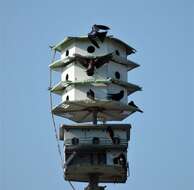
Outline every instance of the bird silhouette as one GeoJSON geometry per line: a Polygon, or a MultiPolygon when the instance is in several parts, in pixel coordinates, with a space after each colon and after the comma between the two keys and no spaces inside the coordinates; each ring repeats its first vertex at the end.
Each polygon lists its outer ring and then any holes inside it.
{"type": "Polygon", "coordinates": [[[134,107],[138,109],[137,111],[141,112],[142,114],[143,112],[143,111],[139,109],[139,107],[133,102],[135,101],[131,101],[127,104],[134,107]]]}
{"type": "Polygon", "coordinates": [[[88,33],[88,37],[92,44],[96,46],[98,49],[99,47],[99,46],[97,42],[95,41],[98,39],[103,43],[104,40],[106,36],[107,32],[107,30],[108,30],[111,28],[107,27],[108,26],[94,24],[92,27],[92,29],[90,33],[88,33]],[[100,30],[106,30],[105,32],[100,32],[100,30]]]}
{"type": "Polygon", "coordinates": [[[119,154],[119,155],[114,158],[113,159],[113,163],[123,165],[121,166],[125,167],[127,162],[126,159],[125,155],[122,153],[119,154]]]}
{"type": "Polygon", "coordinates": [[[95,67],[98,68],[105,64],[106,63],[107,63],[111,60],[113,55],[112,54],[111,52],[110,54],[109,54],[102,56],[97,57],[94,59],[95,63],[95,67]]]}
{"type": "Polygon", "coordinates": [[[108,93],[107,98],[110,99],[117,101],[120,101],[124,96],[124,90],[122,90],[118,93],[112,94],[113,93],[108,93]]]}
{"type": "Polygon", "coordinates": [[[92,92],[91,88],[87,93],[87,97],[93,100],[95,99],[95,94],[93,90],[92,92]]]}
{"type": "Polygon", "coordinates": [[[110,126],[108,126],[106,130],[106,131],[109,135],[110,139],[111,137],[111,139],[113,143],[114,137],[114,132],[110,126]]]}
{"type": "Polygon", "coordinates": [[[119,162],[124,168],[126,165],[126,158],[124,154],[122,152],[118,157],[119,162]]]}
{"type": "Polygon", "coordinates": [[[92,76],[94,73],[95,68],[99,68],[100,67],[104,64],[109,62],[111,60],[112,56],[112,54],[108,54],[103,56],[93,57],[93,58],[80,55],[81,54],[75,54],[76,59],[78,60],[80,64],[87,68],[86,71],[86,72],[88,76],[92,76]]]}
{"type": "Polygon", "coordinates": [[[88,67],[86,71],[86,72],[88,76],[92,76],[94,73],[95,65],[95,61],[91,59],[91,61],[90,59],[88,63],[88,67]]]}
{"type": "Polygon", "coordinates": [[[135,53],[136,53],[137,50],[130,46],[127,47],[129,47],[128,50],[128,55],[135,53]]]}

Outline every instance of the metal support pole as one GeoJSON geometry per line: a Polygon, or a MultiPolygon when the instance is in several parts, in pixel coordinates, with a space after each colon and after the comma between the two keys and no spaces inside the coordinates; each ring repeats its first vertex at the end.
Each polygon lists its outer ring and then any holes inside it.
{"type": "Polygon", "coordinates": [[[94,109],[93,114],[93,124],[96,125],[97,123],[97,117],[98,111],[95,111],[94,109]]]}
{"type": "Polygon", "coordinates": [[[105,190],[106,186],[98,186],[99,176],[98,174],[91,174],[89,178],[89,182],[88,186],[83,190],[105,190]]]}

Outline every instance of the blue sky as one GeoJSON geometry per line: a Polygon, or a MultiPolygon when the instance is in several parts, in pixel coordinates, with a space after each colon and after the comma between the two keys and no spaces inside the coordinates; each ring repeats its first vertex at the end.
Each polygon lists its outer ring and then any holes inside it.
{"type": "MultiPolygon", "coordinates": [[[[0,62],[1,66],[0,75],[1,92],[0,97],[0,190],[13,190],[55,189],[62,190],[71,188],[64,180],[61,169],[49,112],[49,98],[47,89],[49,77],[48,66],[51,58],[48,46],[61,40],[66,36],[86,35],[94,23],[107,25],[111,27],[110,34],[122,39],[138,50],[136,54],[131,56],[131,59],[139,63],[141,67],[130,72],[129,81],[138,84],[143,87],[143,91],[132,95],[132,99],[144,110],[144,114],[135,114],[124,121],[133,124],[131,140],[128,153],[131,172],[131,175],[126,184],[108,185],[108,189],[159,190],[169,189],[174,190],[194,190],[194,154],[193,150],[194,140],[193,120],[194,106],[193,96],[194,92],[193,82],[194,76],[194,68],[193,64],[194,58],[194,4],[192,0],[139,0],[133,1],[122,0],[118,1],[66,1],[59,0],[49,1],[0,0],[0,62]]],[[[86,184],[75,183],[76,189],[81,190],[86,184]]],[[[58,119],[58,123],[67,121],[58,119]]]]}

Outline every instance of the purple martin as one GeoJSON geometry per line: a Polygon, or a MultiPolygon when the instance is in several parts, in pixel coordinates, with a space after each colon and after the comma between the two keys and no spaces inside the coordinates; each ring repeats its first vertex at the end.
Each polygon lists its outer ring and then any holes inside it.
{"type": "Polygon", "coordinates": [[[94,24],[92,27],[92,30],[89,34],[88,32],[88,37],[92,44],[96,46],[98,49],[99,47],[99,46],[97,42],[95,41],[98,39],[103,43],[104,40],[106,36],[107,32],[107,30],[108,30],[111,28],[107,27],[108,26],[94,24]],[[106,30],[105,32],[100,32],[100,30],[106,30]]]}
{"type": "Polygon", "coordinates": [[[127,104],[130,106],[134,107],[138,109],[137,111],[138,111],[142,113],[143,113],[143,111],[139,109],[139,107],[133,102],[135,101],[131,101],[127,104]]]}
{"type": "Polygon", "coordinates": [[[118,93],[112,94],[113,93],[108,93],[107,98],[110,99],[117,101],[120,101],[124,96],[124,90],[122,90],[118,93]]]}
{"type": "Polygon", "coordinates": [[[87,97],[93,100],[95,99],[95,94],[93,90],[92,92],[91,88],[87,93],[87,97]]]}
{"type": "Polygon", "coordinates": [[[92,58],[83,56],[78,54],[75,55],[76,58],[80,63],[81,64],[85,67],[87,68],[86,71],[86,72],[88,76],[92,76],[94,73],[95,67],[98,68],[102,66],[104,64],[109,62],[110,59],[111,61],[112,55],[113,54],[109,54],[102,56],[92,58]]]}
{"type": "Polygon", "coordinates": [[[121,153],[113,159],[113,161],[115,164],[119,164],[123,166],[124,167],[125,167],[127,162],[126,159],[125,155],[122,153],[121,153]]]}

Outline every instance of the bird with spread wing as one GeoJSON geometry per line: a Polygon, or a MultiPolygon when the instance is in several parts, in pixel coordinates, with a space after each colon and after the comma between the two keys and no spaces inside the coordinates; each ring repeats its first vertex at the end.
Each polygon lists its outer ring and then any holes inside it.
{"type": "Polygon", "coordinates": [[[89,76],[93,76],[95,68],[99,68],[100,67],[106,63],[107,63],[111,60],[112,56],[112,54],[108,54],[103,56],[93,57],[89,57],[83,56],[79,54],[75,54],[76,60],[79,61],[80,64],[87,68],[86,71],[87,75],[89,76]]]}

